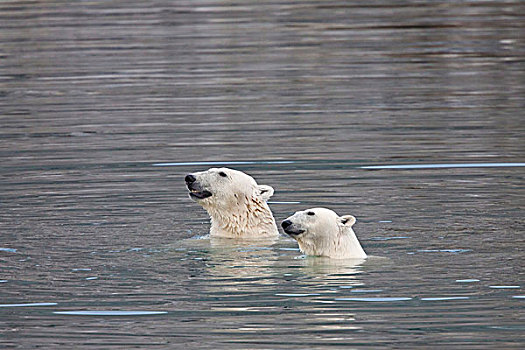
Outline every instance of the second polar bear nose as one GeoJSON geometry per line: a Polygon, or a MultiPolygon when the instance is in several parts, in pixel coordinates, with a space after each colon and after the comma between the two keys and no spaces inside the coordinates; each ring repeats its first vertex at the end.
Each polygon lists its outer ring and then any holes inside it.
{"type": "Polygon", "coordinates": [[[191,183],[195,182],[196,181],[196,177],[194,175],[190,174],[189,174],[185,176],[185,182],[190,184],[191,183]]]}
{"type": "Polygon", "coordinates": [[[292,225],[292,222],[289,220],[284,220],[281,224],[281,225],[283,228],[284,229],[285,229],[292,225]]]}

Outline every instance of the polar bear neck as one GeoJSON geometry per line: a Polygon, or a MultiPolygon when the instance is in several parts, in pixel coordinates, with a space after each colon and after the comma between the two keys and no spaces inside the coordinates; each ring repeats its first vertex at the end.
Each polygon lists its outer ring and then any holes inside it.
{"type": "Polygon", "coordinates": [[[266,202],[254,197],[251,198],[246,197],[228,205],[227,208],[210,206],[205,208],[208,212],[211,218],[211,224],[210,235],[215,237],[236,238],[257,238],[274,237],[278,236],[278,232],[276,224],[271,211],[266,202]]]}
{"type": "Polygon", "coordinates": [[[366,258],[367,256],[363,249],[354,232],[351,227],[343,227],[334,239],[328,238],[331,236],[318,235],[310,239],[298,240],[299,246],[302,252],[308,255],[319,256],[324,256],[337,259],[343,259],[366,258]]]}

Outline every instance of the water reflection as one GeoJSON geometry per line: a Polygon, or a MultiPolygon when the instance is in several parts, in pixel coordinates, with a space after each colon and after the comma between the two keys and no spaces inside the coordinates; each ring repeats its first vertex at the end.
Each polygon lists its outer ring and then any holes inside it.
{"type": "MultiPolygon", "coordinates": [[[[220,329],[212,330],[213,334],[220,339],[228,339],[228,342],[253,343],[257,340],[264,342],[263,337],[271,334],[292,336],[303,343],[309,335],[297,333],[298,327],[317,333],[324,339],[332,339],[332,333],[347,330],[357,331],[362,327],[353,324],[354,316],[350,313],[341,314],[326,306],[334,303],[333,297],[342,291],[363,284],[359,277],[364,259],[346,261],[302,256],[296,248],[287,248],[295,243],[283,238],[270,242],[234,241],[214,238],[210,240],[203,239],[199,240],[199,249],[206,249],[204,279],[200,279],[194,287],[199,290],[199,300],[207,305],[206,322],[213,322],[219,314],[223,323],[220,329]],[[303,324],[301,315],[313,308],[315,312],[309,324],[303,324]]],[[[346,335],[340,339],[347,339],[346,335]]]]}
{"type": "Polygon", "coordinates": [[[211,276],[218,279],[220,289],[224,286],[219,279],[228,279],[234,286],[238,281],[240,286],[248,282],[242,278],[248,278],[248,281],[257,281],[262,284],[267,283],[275,286],[275,279],[293,276],[299,273],[305,278],[319,279],[323,283],[328,283],[332,279],[336,280],[341,285],[359,285],[357,276],[362,272],[361,267],[367,259],[332,259],[321,257],[304,257],[295,246],[294,242],[289,239],[281,237],[275,239],[251,240],[247,241],[231,239],[205,237],[197,240],[185,240],[185,245],[197,243],[191,249],[200,249],[206,251],[206,265],[211,276]]]}

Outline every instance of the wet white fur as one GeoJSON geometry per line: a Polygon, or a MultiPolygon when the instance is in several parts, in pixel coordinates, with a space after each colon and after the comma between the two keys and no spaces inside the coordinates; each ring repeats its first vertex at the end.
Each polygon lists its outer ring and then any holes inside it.
{"type": "Polygon", "coordinates": [[[314,208],[297,212],[285,220],[291,220],[294,229],[306,230],[301,234],[292,237],[297,240],[300,249],[305,255],[319,256],[323,256],[336,259],[353,259],[366,258],[367,256],[355,234],[352,227],[356,220],[352,215],[338,216],[334,211],[324,208],[314,208]],[[307,212],[312,212],[316,215],[308,215],[307,212]]]}
{"type": "Polygon", "coordinates": [[[240,171],[227,168],[212,168],[206,171],[193,173],[202,189],[212,192],[212,197],[196,201],[208,212],[211,218],[210,236],[216,237],[252,239],[274,237],[279,235],[271,210],[266,202],[273,195],[274,191],[272,187],[264,185],[258,185],[252,177],[240,171]],[[226,173],[227,177],[219,176],[220,171],[226,173]]]}

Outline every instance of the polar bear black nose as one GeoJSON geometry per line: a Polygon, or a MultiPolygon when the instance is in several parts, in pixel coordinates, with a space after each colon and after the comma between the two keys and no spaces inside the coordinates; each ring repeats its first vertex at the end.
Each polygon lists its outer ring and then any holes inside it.
{"type": "Polygon", "coordinates": [[[284,220],[281,224],[281,225],[283,228],[284,229],[285,229],[292,225],[292,222],[289,220],[284,220]]]}
{"type": "Polygon", "coordinates": [[[194,182],[196,181],[196,177],[194,175],[190,174],[189,174],[185,176],[185,182],[189,184],[194,182]]]}

